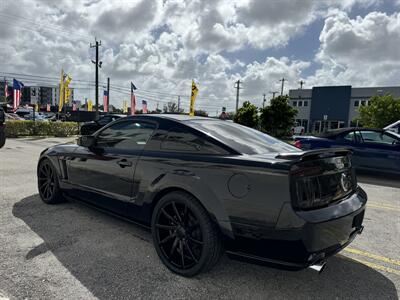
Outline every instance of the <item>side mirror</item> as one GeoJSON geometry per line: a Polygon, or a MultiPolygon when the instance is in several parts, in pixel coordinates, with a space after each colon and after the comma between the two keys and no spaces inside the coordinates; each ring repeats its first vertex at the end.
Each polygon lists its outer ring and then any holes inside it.
{"type": "Polygon", "coordinates": [[[86,135],[88,136],[80,136],[77,141],[77,144],[80,146],[89,148],[93,148],[96,144],[96,139],[95,137],[91,135],[86,135]]]}

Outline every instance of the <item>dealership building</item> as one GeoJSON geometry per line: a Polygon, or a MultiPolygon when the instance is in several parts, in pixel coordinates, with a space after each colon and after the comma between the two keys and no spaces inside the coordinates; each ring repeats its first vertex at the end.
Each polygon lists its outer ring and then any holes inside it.
{"type": "Polygon", "coordinates": [[[289,91],[289,104],[295,108],[298,112],[296,119],[297,124],[303,126],[306,132],[322,132],[327,130],[345,127],[355,126],[358,125],[352,121],[358,116],[358,108],[361,106],[369,105],[369,99],[373,96],[390,94],[398,100],[400,97],[400,86],[394,87],[368,87],[354,88],[351,86],[322,86],[309,89],[297,89],[289,91]]]}

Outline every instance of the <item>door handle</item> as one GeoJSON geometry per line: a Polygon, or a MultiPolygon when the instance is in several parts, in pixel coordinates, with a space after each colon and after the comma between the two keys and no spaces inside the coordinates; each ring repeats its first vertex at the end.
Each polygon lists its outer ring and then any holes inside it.
{"type": "Polygon", "coordinates": [[[132,162],[125,159],[120,159],[122,160],[117,161],[117,163],[121,168],[130,167],[132,166],[132,162]]]}

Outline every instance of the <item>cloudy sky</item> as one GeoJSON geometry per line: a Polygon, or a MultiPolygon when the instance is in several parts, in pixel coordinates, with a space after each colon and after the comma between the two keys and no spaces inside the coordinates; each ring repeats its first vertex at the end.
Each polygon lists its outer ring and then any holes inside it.
{"type": "Polygon", "coordinates": [[[167,101],[176,101],[180,94],[183,108],[188,108],[191,79],[196,81],[200,90],[196,106],[213,114],[223,106],[232,111],[235,106],[235,93],[234,82],[239,79],[244,82],[240,94],[241,101],[249,100],[261,107],[263,93],[280,90],[279,78],[286,78],[285,93],[291,88],[298,88],[300,79],[305,81],[305,88],[320,85],[350,85],[357,86],[400,85],[400,0],[185,0],[69,0],[16,0],[12,1],[0,0],[0,76],[20,78],[25,84],[50,82],[55,84],[62,68],[72,76],[76,92],[75,99],[94,98],[94,65],[90,62],[94,57],[94,49],[88,48],[95,36],[101,41],[100,56],[104,66],[100,71],[100,81],[105,83],[107,76],[112,78],[111,104],[121,106],[124,99],[129,100],[130,80],[138,87],[137,100],[146,99],[152,109],[158,103],[161,108],[167,101]],[[26,74],[43,77],[25,77],[26,74]]]}

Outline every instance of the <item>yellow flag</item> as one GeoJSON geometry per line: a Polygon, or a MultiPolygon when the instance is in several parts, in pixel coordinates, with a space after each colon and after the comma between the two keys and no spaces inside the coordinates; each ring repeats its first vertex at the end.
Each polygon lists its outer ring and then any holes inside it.
{"type": "Polygon", "coordinates": [[[196,98],[198,93],[198,89],[194,81],[192,79],[191,99],[190,100],[190,112],[189,114],[190,116],[194,116],[194,106],[196,98]]]}
{"type": "Polygon", "coordinates": [[[123,103],[123,113],[128,113],[128,108],[127,101],[124,100],[123,103]]]}
{"type": "Polygon", "coordinates": [[[39,112],[39,106],[37,102],[35,105],[35,111],[38,112],[39,112]]]}
{"type": "Polygon", "coordinates": [[[62,68],[61,73],[59,89],[59,112],[61,112],[64,102],[64,73],[62,68]]]}
{"type": "Polygon", "coordinates": [[[88,106],[87,110],[88,108],[88,111],[92,111],[93,109],[93,105],[92,100],[88,100],[88,104],[87,102],[88,106]]]}
{"type": "Polygon", "coordinates": [[[68,74],[65,80],[65,86],[68,87],[70,83],[72,80],[72,79],[68,74]]]}
{"type": "Polygon", "coordinates": [[[65,91],[65,103],[69,103],[71,96],[71,89],[70,89],[66,86],[64,87],[65,91]]]}

